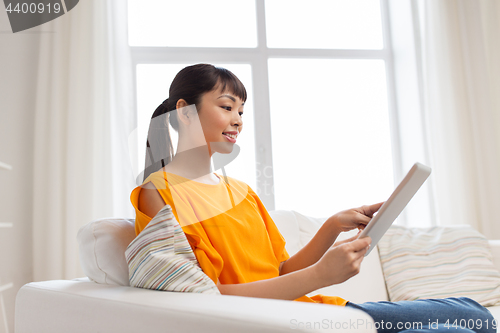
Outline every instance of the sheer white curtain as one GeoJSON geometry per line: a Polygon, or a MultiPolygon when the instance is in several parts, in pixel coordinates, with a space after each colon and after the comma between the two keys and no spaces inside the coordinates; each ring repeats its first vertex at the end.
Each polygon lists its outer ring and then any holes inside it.
{"type": "Polygon", "coordinates": [[[128,153],[127,138],[135,126],[135,117],[133,109],[132,71],[127,41],[127,20],[126,1],[114,0],[88,0],[79,2],[77,6],[65,15],[44,25],[40,40],[39,67],[37,78],[37,102],[34,107],[35,121],[33,246],[34,254],[34,280],[67,279],[84,276],[80,266],[76,236],[79,228],[94,219],[106,217],[135,217],[129,198],[130,193],[135,185],[128,153]]]}
{"type": "Polygon", "coordinates": [[[427,140],[430,151],[435,189],[436,211],[439,224],[470,224],[488,237],[494,239],[500,238],[500,226],[498,214],[498,207],[500,200],[500,2],[496,0],[413,0],[413,8],[417,13],[414,23],[417,33],[417,40],[420,63],[426,124],[428,136],[427,140]]]}

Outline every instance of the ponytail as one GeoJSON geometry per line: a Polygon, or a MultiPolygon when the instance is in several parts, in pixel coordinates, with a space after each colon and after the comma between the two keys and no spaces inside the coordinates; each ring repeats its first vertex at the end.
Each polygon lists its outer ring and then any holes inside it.
{"type": "Polygon", "coordinates": [[[169,109],[169,99],[167,98],[163,103],[159,105],[153,114],[150,123],[146,145],[145,163],[145,167],[143,179],[141,182],[142,184],[150,174],[159,170],[172,161],[174,151],[171,139],[170,130],[168,125],[172,120],[171,114],[175,114],[176,119],[176,113],[169,113],[176,108],[169,109]]]}

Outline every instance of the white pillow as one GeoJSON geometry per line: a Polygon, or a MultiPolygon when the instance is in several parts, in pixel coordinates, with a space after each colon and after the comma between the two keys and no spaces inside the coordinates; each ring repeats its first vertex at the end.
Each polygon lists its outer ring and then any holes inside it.
{"type": "Polygon", "coordinates": [[[378,243],[378,248],[389,295],[391,301],[454,297],[469,297],[484,306],[494,305],[500,302],[500,272],[495,268],[487,239],[477,231],[468,225],[449,227],[415,228],[407,228],[400,226],[392,226],[378,243]]]}
{"type": "Polygon", "coordinates": [[[130,242],[136,237],[134,227],[135,219],[113,218],[102,218],[91,222],[81,227],[78,232],[77,237],[79,248],[80,263],[85,274],[94,282],[104,284],[111,284],[129,286],[129,277],[128,266],[125,256],[125,251],[130,242]]]}

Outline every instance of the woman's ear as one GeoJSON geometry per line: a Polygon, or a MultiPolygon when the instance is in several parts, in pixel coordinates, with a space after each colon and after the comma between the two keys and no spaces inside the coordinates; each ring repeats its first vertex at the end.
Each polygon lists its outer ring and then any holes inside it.
{"type": "Polygon", "coordinates": [[[180,109],[188,105],[188,103],[183,99],[179,99],[176,104],[176,109],[180,109]]]}
{"type": "Polygon", "coordinates": [[[189,110],[188,103],[183,99],[179,99],[177,102],[176,107],[177,117],[178,121],[183,123],[187,125],[188,123],[189,125],[189,110]]]}

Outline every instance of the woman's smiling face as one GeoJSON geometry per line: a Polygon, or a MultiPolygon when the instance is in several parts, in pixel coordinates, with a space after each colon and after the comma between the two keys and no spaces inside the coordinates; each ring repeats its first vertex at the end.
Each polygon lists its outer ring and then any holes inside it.
{"type": "Polygon", "coordinates": [[[198,114],[207,144],[211,155],[215,152],[226,154],[231,152],[239,134],[241,133],[243,125],[242,115],[243,115],[244,102],[234,94],[229,91],[223,91],[219,88],[203,94],[199,107],[198,114]]]}

